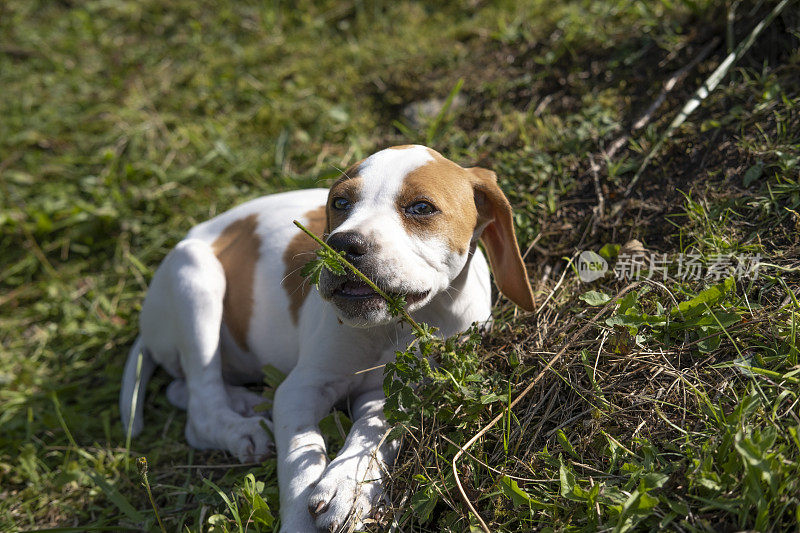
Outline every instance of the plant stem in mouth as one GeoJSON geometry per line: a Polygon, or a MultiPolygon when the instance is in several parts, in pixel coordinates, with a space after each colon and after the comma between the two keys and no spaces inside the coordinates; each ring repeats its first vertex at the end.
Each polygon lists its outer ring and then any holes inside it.
{"type": "Polygon", "coordinates": [[[425,336],[426,332],[409,314],[404,307],[399,306],[394,298],[381,289],[357,268],[353,265],[339,253],[332,248],[319,237],[305,227],[299,221],[295,220],[292,222],[300,229],[324,248],[335,255],[338,261],[349,269],[386,301],[389,305],[399,309],[403,319],[407,321],[418,334],[425,336]]]}

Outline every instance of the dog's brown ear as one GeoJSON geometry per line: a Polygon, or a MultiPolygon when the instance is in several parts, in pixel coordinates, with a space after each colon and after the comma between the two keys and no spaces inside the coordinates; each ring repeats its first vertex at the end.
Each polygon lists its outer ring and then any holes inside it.
{"type": "Polygon", "coordinates": [[[535,305],[532,291],[514,232],[512,210],[510,204],[497,183],[497,178],[495,172],[479,167],[465,169],[474,176],[473,188],[478,217],[477,230],[481,231],[480,238],[486,249],[494,278],[500,292],[524,310],[533,311],[535,305]]]}

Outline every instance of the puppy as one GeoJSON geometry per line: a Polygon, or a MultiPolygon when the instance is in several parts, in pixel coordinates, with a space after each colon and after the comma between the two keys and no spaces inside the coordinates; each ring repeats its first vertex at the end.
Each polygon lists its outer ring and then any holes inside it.
{"type": "Polygon", "coordinates": [[[412,338],[410,329],[391,316],[385,301],[357,277],[322,271],[318,291],[312,290],[299,272],[318,246],[291,223],[295,218],[316,233],[327,235],[327,241],[387,293],[405,296],[408,311],[418,321],[437,327],[439,336],[451,336],[490,318],[491,296],[489,269],[477,241],[482,240],[499,290],[524,310],[533,310],[533,297],[513,230],[512,211],[491,170],[460,167],[429,148],[415,145],[385,149],[352,166],[329,190],[313,189],[270,195],[243,204],[193,228],[160,265],[151,282],[140,317],[140,332],[125,365],[120,400],[122,424],[134,436],[142,430],[144,388],[157,363],[175,378],[166,391],[170,402],[187,411],[186,439],[193,448],[227,450],[243,462],[256,461],[269,452],[272,443],[261,423],[269,422],[253,410],[265,400],[241,385],[260,381],[263,366],[269,364],[288,374],[273,397],[272,428],[277,449],[282,532],[305,532],[358,528],[380,500],[382,472],[395,456],[396,444],[382,441],[388,428],[383,412],[382,372],[369,369],[393,360],[395,351],[404,349],[412,338]],[[330,463],[317,423],[339,399],[349,399],[354,423],[340,454],[330,463]]]}

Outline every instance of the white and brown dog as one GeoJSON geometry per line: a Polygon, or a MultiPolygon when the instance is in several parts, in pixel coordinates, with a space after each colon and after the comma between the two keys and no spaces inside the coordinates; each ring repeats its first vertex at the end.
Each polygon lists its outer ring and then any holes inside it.
{"type": "Polygon", "coordinates": [[[142,430],[144,388],[157,362],[176,379],[166,390],[171,403],[187,410],[186,439],[195,448],[227,450],[243,462],[256,460],[267,454],[272,444],[254,407],[265,399],[241,385],[260,381],[263,365],[272,365],[288,375],[275,392],[272,421],[278,460],[282,532],[304,532],[356,528],[380,500],[382,469],[394,459],[395,445],[382,442],[387,429],[381,371],[361,372],[393,360],[395,351],[404,349],[411,340],[410,330],[391,317],[385,301],[357,278],[322,272],[318,291],[310,290],[299,270],[313,256],[316,244],[293,225],[294,218],[319,234],[386,292],[405,295],[408,310],[417,320],[439,328],[439,335],[451,336],[490,318],[491,297],[489,268],[476,242],[483,240],[499,290],[523,309],[532,310],[533,298],[513,230],[511,208],[492,172],[481,168],[463,168],[424,146],[401,146],[381,151],[351,167],[329,190],[315,189],[276,194],[250,201],[193,228],[160,265],[149,288],[140,317],[140,334],[126,362],[120,399],[122,423],[134,436],[142,430]],[[330,464],[317,423],[340,399],[349,398],[354,423],[341,452],[330,464]]]}

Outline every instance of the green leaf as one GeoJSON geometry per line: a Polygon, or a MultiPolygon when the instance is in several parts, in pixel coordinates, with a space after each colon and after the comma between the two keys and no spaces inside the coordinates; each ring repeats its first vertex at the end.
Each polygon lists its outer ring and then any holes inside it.
{"type": "Polygon", "coordinates": [[[227,526],[228,520],[223,514],[215,514],[208,517],[207,523],[210,527],[207,531],[210,533],[226,533],[229,531],[227,526]]]}
{"type": "Polygon", "coordinates": [[[236,521],[239,531],[242,531],[242,524],[238,506],[235,500],[232,500],[222,489],[209,479],[203,478],[203,483],[212,488],[223,500],[236,521]]]}
{"type": "Polygon", "coordinates": [[[400,295],[395,297],[390,301],[387,302],[388,309],[391,316],[398,316],[402,314],[405,307],[406,303],[404,296],[400,295]]]}
{"type": "Polygon", "coordinates": [[[714,351],[720,346],[721,342],[721,335],[715,335],[699,341],[698,340],[697,347],[700,353],[709,353],[714,351]]]}
{"type": "Polygon", "coordinates": [[[500,488],[503,495],[509,498],[513,502],[515,506],[524,505],[528,504],[531,501],[531,497],[522,489],[521,489],[516,481],[505,475],[500,478],[499,483],[500,488]]]}
{"type": "Polygon", "coordinates": [[[717,330],[720,324],[725,328],[729,327],[741,321],[741,317],[738,313],[721,311],[711,312],[706,311],[704,314],[688,319],[682,322],[673,322],[673,327],[677,329],[687,329],[707,327],[717,330]]]}
{"type": "Polygon", "coordinates": [[[611,296],[605,293],[594,290],[591,290],[579,296],[579,298],[586,303],[591,306],[599,306],[604,305],[611,300],[611,296]]]}
{"type": "Polygon", "coordinates": [[[342,263],[342,259],[341,255],[324,248],[316,250],[317,258],[309,261],[303,266],[300,272],[302,276],[308,278],[311,284],[318,285],[319,281],[319,276],[324,268],[338,275],[346,275],[345,267],[342,263]]]}
{"type": "Polygon", "coordinates": [[[636,508],[640,511],[649,511],[656,507],[659,502],[658,498],[651,496],[647,493],[643,493],[640,498],[638,508],[636,508]]]}
{"type": "Polygon", "coordinates": [[[321,272],[323,268],[324,263],[322,259],[318,258],[306,263],[302,268],[300,272],[302,276],[309,279],[309,282],[313,285],[318,285],[319,281],[319,277],[321,272]]]}
{"type": "Polygon", "coordinates": [[[683,517],[689,515],[689,506],[684,502],[677,501],[673,500],[666,500],[667,505],[669,506],[671,510],[675,512],[679,516],[683,517]]]}
{"type": "Polygon", "coordinates": [[[561,445],[562,449],[571,455],[572,457],[577,459],[579,457],[569,440],[563,431],[559,429],[557,433],[557,439],[561,445]]]}
{"type": "Polygon", "coordinates": [[[559,468],[560,492],[561,496],[573,501],[585,502],[588,499],[589,493],[581,488],[576,484],[575,476],[564,462],[559,454],[559,468]]]}
{"type": "Polygon", "coordinates": [[[607,243],[599,250],[598,254],[602,257],[608,261],[610,261],[615,258],[619,255],[619,251],[621,247],[619,244],[615,244],[607,243]]]}
{"type": "Polygon", "coordinates": [[[264,481],[257,481],[253,473],[248,473],[245,477],[244,484],[241,490],[250,506],[250,511],[248,515],[254,522],[259,523],[267,527],[272,527],[274,521],[274,517],[271,512],[268,505],[261,495],[265,487],[264,481]]]}
{"type": "Polygon", "coordinates": [[[575,478],[571,471],[565,465],[562,460],[559,468],[560,488],[560,492],[563,497],[567,497],[572,494],[575,484],[575,478]]]}
{"type": "Polygon", "coordinates": [[[625,314],[629,309],[635,308],[637,301],[638,296],[635,292],[631,291],[621,298],[618,303],[618,308],[616,314],[621,315],[625,314]]]}
{"type": "MultiPolygon", "coordinates": [[[[734,445],[736,450],[739,454],[746,469],[753,478],[766,482],[771,487],[775,485],[774,473],[770,463],[768,449],[774,438],[770,435],[767,440],[760,442],[755,441],[755,434],[749,438],[745,436],[741,429],[736,435],[734,445]]],[[[761,488],[754,486],[754,491],[761,492],[761,488]]]]}
{"type": "Polygon", "coordinates": [[[430,484],[413,495],[411,499],[411,505],[420,522],[423,524],[429,520],[432,512],[436,505],[439,499],[439,497],[435,489],[430,484]]]}
{"type": "Polygon", "coordinates": [[[758,162],[749,168],[745,173],[743,177],[743,185],[747,187],[757,180],[762,176],[763,172],[764,165],[762,161],[758,161],[758,162]]]}
{"type": "Polygon", "coordinates": [[[263,379],[264,383],[271,388],[276,389],[282,382],[286,378],[286,374],[285,374],[278,369],[272,365],[267,364],[262,367],[263,379]]]}
{"type": "Polygon", "coordinates": [[[659,502],[658,498],[648,495],[645,486],[644,481],[641,481],[637,489],[633,491],[622,506],[620,511],[620,515],[617,523],[614,529],[614,533],[628,531],[633,529],[637,522],[633,517],[643,517],[649,515],[659,502]]]}
{"type": "Polygon", "coordinates": [[[649,472],[642,477],[645,487],[649,490],[663,487],[668,480],[669,476],[660,472],[649,472]]]}
{"type": "Polygon", "coordinates": [[[706,305],[710,306],[718,301],[735,287],[735,282],[733,277],[729,277],[720,283],[702,291],[696,296],[688,301],[682,302],[676,307],[673,307],[670,312],[674,316],[692,317],[703,312],[706,305]]]}
{"type": "Polygon", "coordinates": [[[504,401],[506,398],[502,396],[495,393],[485,394],[480,396],[480,403],[485,405],[499,401],[504,401]]]}
{"type": "Polygon", "coordinates": [[[317,255],[322,259],[325,268],[335,274],[340,275],[345,275],[347,272],[343,263],[342,264],[343,256],[343,252],[337,253],[324,248],[317,251],[317,255]]]}

